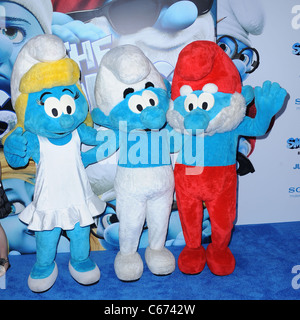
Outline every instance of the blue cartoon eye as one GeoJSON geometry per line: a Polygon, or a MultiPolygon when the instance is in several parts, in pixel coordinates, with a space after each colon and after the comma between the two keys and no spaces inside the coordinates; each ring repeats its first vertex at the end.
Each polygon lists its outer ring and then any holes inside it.
{"type": "Polygon", "coordinates": [[[233,52],[229,45],[223,42],[220,42],[219,45],[226,54],[230,57],[232,57],[233,53],[233,52]]]}
{"type": "Polygon", "coordinates": [[[7,37],[9,40],[16,44],[22,42],[24,38],[24,34],[19,28],[13,27],[8,27],[6,28],[0,28],[0,33],[7,37]]]}
{"type": "Polygon", "coordinates": [[[243,61],[246,65],[250,62],[250,57],[246,54],[242,54],[239,56],[239,60],[243,61]]]}
{"type": "Polygon", "coordinates": [[[115,223],[118,223],[119,222],[117,217],[116,214],[109,214],[105,215],[102,219],[102,223],[104,228],[108,228],[111,225],[115,223]]]}
{"type": "Polygon", "coordinates": [[[57,98],[53,97],[48,97],[44,103],[44,109],[47,115],[53,118],[57,118],[61,116],[62,112],[61,104],[60,102],[57,98]]]}

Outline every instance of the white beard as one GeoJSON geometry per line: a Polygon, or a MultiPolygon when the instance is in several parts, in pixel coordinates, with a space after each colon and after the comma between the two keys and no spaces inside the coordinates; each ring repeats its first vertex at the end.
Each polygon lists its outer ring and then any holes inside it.
{"type": "MultiPolygon", "coordinates": [[[[224,108],[218,113],[216,117],[211,120],[208,125],[204,132],[204,136],[211,136],[217,133],[222,133],[231,131],[237,128],[244,118],[246,111],[246,103],[244,97],[239,93],[235,92],[232,96],[230,103],[230,105],[224,108]]],[[[170,107],[167,113],[167,120],[171,127],[176,131],[183,133],[187,133],[184,127],[184,117],[178,112],[173,109],[173,100],[171,104],[170,102],[170,107]]]]}
{"type": "Polygon", "coordinates": [[[245,116],[246,110],[246,103],[244,97],[236,91],[233,95],[229,106],[224,108],[220,112],[215,118],[210,121],[208,126],[205,131],[205,135],[211,136],[217,133],[222,133],[226,132],[231,131],[237,128],[240,123],[241,123],[245,116]]]}

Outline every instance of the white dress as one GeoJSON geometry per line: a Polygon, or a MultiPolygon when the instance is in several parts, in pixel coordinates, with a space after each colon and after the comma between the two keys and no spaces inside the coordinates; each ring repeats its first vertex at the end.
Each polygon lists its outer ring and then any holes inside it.
{"type": "Polygon", "coordinates": [[[36,180],[33,201],[19,214],[19,219],[28,225],[28,229],[38,231],[51,230],[57,226],[65,230],[70,230],[74,228],[75,224],[79,222],[81,227],[90,225],[94,222],[93,217],[100,215],[105,210],[105,203],[94,194],[92,190],[84,167],[82,163],[80,147],[81,143],[77,130],[73,131],[71,141],[64,145],[58,146],[53,144],[45,137],[38,136],[40,147],[40,159],[37,165],[36,180]]]}

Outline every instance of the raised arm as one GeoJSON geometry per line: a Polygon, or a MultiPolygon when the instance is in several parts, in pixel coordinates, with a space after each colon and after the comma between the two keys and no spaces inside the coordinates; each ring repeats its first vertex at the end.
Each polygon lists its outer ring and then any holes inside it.
{"type": "Polygon", "coordinates": [[[4,154],[7,161],[10,166],[16,168],[23,167],[27,165],[30,158],[32,158],[38,164],[40,156],[39,147],[39,142],[37,136],[27,131],[23,132],[23,128],[19,127],[12,131],[6,139],[4,145],[4,154]]]}
{"type": "Polygon", "coordinates": [[[275,82],[265,81],[262,87],[256,87],[254,90],[255,100],[255,104],[257,111],[255,118],[245,117],[244,119],[237,129],[238,134],[245,136],[261,136],[265,134],[270,124],[272,117],[277,113],[278,113],[283,106],[287,93],[285,89],[281,88],[279,84],[275,82]]]}

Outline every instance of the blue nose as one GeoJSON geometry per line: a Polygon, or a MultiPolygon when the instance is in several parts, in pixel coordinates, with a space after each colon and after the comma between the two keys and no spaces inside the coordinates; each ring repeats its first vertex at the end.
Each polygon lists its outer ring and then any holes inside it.
{"type": "Polygon", "coordinates": [[[207,127],[209,123],[210,119],[206,111],[204,111],[201,109],[197,108],[188,114],[184,119],[184,125],[185,129],[190,130],[197,130],[197,129],[201,130],[205,130],[207,127]]]}
{"type": "Polygon", "coordinates": [[[190,26],[194,23],[198,16],[198,10],[196,5],[191,1],[180,1],[173,4],[165,10],[163,10],[155,26],[161,29],[169,31],[174,32],[180,31],[190,26]]]}
{"type": "Polygon", "coordinates": [[[164,125],[166,121],[166,114],[163,109],[156,107],[146,107],[141,113],[140,119],[143,125],[148,129],[161,129],[164,125]]]}
{"type": "Polygon", "coordinates": [[[61,115],[61,116],[59,120],[60,126],[65,130],[69,130],[73,129],[73,124],[74,126],[75,121],[72,115],[68,115],[65,114],[61,115]]]}

